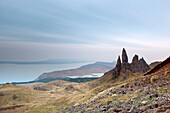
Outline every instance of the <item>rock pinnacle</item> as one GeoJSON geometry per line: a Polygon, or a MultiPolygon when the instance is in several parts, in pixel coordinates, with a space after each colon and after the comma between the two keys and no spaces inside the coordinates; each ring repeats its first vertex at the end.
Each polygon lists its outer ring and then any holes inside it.
{"type": "Polygon", "coordinates": [[[128,63],[128,57],[125,49],[123,47],[122,56],[122,63],[128,63]]]}

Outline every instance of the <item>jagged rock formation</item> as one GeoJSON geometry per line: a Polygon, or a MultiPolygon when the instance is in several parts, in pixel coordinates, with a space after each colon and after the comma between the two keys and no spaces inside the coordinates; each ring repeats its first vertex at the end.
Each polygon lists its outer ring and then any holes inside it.
{"type": "Polygon", "coordinates": [[[122,56],[122,63],[128,63],[128,57],[125,49],[123,47],[122,56]]]}
{"type": "MultiPolygon", "coordinates": [[[[125,49],[123,47],[122,56],[122,64],[121,62],[120,55],[118,58],[116,66],[113,70],[112,77],[113,79],[117,77],[121,74],[123,75],[127,75],[131,73],[143,73],[147,72],[150,68],[148,64],[147,64],[143,58],[139,59],[138,55],[135,55],[132,60],[132,63],[128,63],[128,57],[125,49]]],[[[124,76],[125,78],[127,77],[125,76],[124,76]]]]}
{"type": "Polygon", "coordinates": [[[150,69],[149,65],[147,64],[143,58],[142,57],[139,61],[138,58],[138,57],[139,56],[135,55],[132,61],[131,66],[131,71],[135,73],[137,72],[140,73],[144,73],[150,69]]]}
{"type": "Polygon", "coordinates": [[[113,79],[120,75],[121,67],[121,62],[120,55],[117,60],[117,63],[115,69],[114,67],[113,75],[113,79]]]}

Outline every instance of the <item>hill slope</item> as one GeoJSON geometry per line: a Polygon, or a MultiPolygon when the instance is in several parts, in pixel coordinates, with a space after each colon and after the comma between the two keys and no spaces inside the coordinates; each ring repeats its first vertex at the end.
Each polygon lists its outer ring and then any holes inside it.
{"type": "Polygon", "coordinates": [[[115,66],[115,62],[110,63],[106,62],[95,62],[97,63],[85,65],[81,67],[74,69],[65,70],[57,71],[46,73],[44,73],[37,78],[36,80],[38,80],[46,78],[61,78],[69,76],[77,76],[90,75],[94,73],[104,73],[111,69],[115,66]]]}

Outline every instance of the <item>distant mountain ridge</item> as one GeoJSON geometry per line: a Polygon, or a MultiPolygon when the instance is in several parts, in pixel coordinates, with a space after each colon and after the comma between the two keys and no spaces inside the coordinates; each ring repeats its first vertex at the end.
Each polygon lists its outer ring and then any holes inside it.
{"type": "Polygon", "coordinates": [[[110,62],[112,63],[106,62],[96,62],[96,63],[85,65],[75,69],[71,69],[65,70],[55,71],[47,73],[44,73],[37,78],[36,80],[38,80],[46,78],[61,78],[69,76],[79,76],[90,75],[94,73],[104,73],[108,71],[114,67],[115,66],[115,62],[110,62]]]}

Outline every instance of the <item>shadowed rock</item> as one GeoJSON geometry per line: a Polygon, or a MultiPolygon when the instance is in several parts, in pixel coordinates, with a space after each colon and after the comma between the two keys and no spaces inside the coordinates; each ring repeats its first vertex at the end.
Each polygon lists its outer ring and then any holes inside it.
{"type": "Polygon", "coordinates": [[[0,92],[0,96],[4,96],[4,93],[0,92]]]}
{"type": "Polygon", "coordinates": [[[120,55],[117,60],[117,62],[116,67],[120,69],[121,67],[121,62],[120,55]]]}
{"type": "Polygon", "coordinates": [[[32,89],[36,90],[45,91],[49,91],[43,87],[39,86],[36,86],[32,89]]]}
{"type": "Polygon", "coordinates": [[[115,67],[112,75],[113,79],[120,75],[121,67],[121,62],[120,55],[117,60],[117,62],[116,67],[115,67]]]}
{"type": "Polygon", "coordinates": [[[140,69],[141,73],[144,73],[148,71],[149,69],[150,71],[150,68],[148,64],[146,62],[143,57],[139,60],[140,69]]]}
{"type": "Polygon", "coordinates": [[[125,49],[123,47],[122,56],[122,63],[128,63],[128,57],[125,49]]]}
{"type": "Polygon", "coordinates": [[[132,63],[137,63],[138,61],[138,55],[135,55],[132,60],[132,63]]]}
{"type": "Polygon", "coordinates": [[[67,90],[71,90],[75,88],[71,85],[69,85],[64,89],[67,90]]]}
{"type": "Polygon", "coordinates": [[[121,75],[123,76],[121,77],[126,79],[128,76],[129,75],[132,73],[141,73],[139,74],[147,72],[150,68],[148,64],[147,64],[143,58],[140,59],[140,61],[138,55],[135,55],[132,60],[132,63],[128,63],[128,57],[125,49],[123,47],[122,56],[122,64],[121,61],[120,56],[118,57],[116,66],[113,70],[112,77],[113,79],[121,75]]]}
{"type": "Polygon", "coordinates": [[[134,73],[144,73],[150,69],[149,65],[148,65],[144,59],[142,57],[139,61],[138,58],[138,57],[136,54],[133,58],[131,65],[131,71],[134,73]]]}

